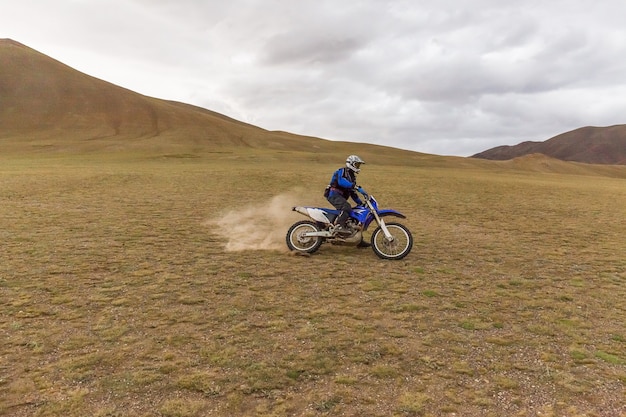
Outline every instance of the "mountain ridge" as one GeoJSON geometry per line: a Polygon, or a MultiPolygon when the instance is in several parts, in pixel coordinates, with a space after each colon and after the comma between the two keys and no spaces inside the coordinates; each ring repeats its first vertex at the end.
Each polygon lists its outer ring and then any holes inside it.
{"type": "Polygon", "coordinates": [[[104,149],[134,147],[187,147],[207,149],[232,146],[303,150],[312,150],[323,139],[313,138],[282,132],[269,131],[204,108],[180,102],[149,97],[83,73],[16,41],[9,39],[0,39],[0,56],[3,64],[0,68],[0,89],[2,104],[0,108],[0,144],[19,148],[31,143],[48,142],[52,148],[91,151],[104,149]]]}
{"type": "MultiPolygon", "coordinates": [[[[243,151],[283,153],[284,157],[294,152],[313,154],[316,161],[354,153],[382,164],[470,167],[485,167],[490,166],[471,158],[432,155],[381,145],[329,140],[281,131],[269,131],[204,108],[185,103],[146,96],[78,71],[38,51],[11,39],[0,39],[0,148],[1,153],[39,154],[60,152],[73,154],[124,151],[148,154],[179,154],[228,151],[238,153],[243,151]]],[[[528,161],[510,167],[529,166],[528,161]]],[[[542,160],[540,170],[546,170],[546,162],[542,160]]],[[[552,169],[563,170],[563,166],[559,165],[552,169]]],[[[621,171],[612,175],[623,176],[621,171]]]]}
{"type": "Polygon", "coordinates": [[[605,127],[586,126],[560,134],[542,142],[528,141],[512,146],[498,146],[476,154],[472,158],[495,160],[508,160],[528,155],[539,153],[562,161],[577,162],[592,164],[626,165],[626,125],[621,124],[605,127]]]}

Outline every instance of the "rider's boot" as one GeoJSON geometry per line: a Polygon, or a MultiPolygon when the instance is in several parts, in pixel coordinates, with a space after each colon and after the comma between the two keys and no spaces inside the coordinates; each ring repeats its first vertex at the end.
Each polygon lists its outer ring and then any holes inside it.
{"type": "Polygon", "coordinates": [[[337,233],[345,236],[348,235],[348,236],[352,234],[353,231],[345,225],[340,225],[335,228],[335,232],[337,232],[337,233]]]}

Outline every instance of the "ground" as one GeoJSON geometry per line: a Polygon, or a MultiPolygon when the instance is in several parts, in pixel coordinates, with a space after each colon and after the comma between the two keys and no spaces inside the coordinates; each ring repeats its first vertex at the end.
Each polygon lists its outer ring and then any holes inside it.
{"type": "Polygon", "coordinates": [[[401,261],[380,261],[371,250],[325,245],[314,256],[292,256],[283,239],[290,224],[304,217],[290,211],[290,204],[325,204],[321,195],[334,166],[302,155],[199,155],[9,157],[0,162],[0,298],[0,415],[17,416],[512,416],[626,416],[626,325],[624,321],[626,273],[623,209],[626,205],[625,180],[598,176],[553,174],[484,167],[378,165],[368,161],[358,179],[383,206],[403,212],[416,241],[412,253],[401,261]]]}

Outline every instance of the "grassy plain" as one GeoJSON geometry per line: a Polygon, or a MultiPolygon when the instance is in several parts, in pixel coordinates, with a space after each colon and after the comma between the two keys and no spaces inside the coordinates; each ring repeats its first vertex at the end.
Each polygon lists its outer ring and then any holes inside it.
{"type": "Polygon", "coordinates": [[[626,179],[514,170],[504,164],[423,157],[406,166],[381,163],[369,156],[359,182],[385,206],[403,212],[416,240],[412,253],[402,261],[381,261],[370,250],[325,246],[311,257],[289,255],[283,241],[288,225],[302,217],[290,212],[290,204],[325,205],[321,193],[333,169],[342,163],[306,153],[242,153],[151,156],[2,156],[0,166],[0,416],[321,416],[626,416],[626,221],[626,179]],[[266,238],[248,227],[254,217],[261,232],[277,231],[266,238]],[[229,239],[215,219],[232,232],[229,239]]]}

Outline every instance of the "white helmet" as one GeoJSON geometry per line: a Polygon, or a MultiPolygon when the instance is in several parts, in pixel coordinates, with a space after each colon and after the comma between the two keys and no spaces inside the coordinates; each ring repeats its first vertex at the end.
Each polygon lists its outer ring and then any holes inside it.
{"type": "Polygon", "coordinates": [[[346,160],[346,164],[347,168],[348,168],[356,173],[360,172],[360,165],[365,164],[365,163],[361,158],[356,155],[349,155],[346,160]]]}

